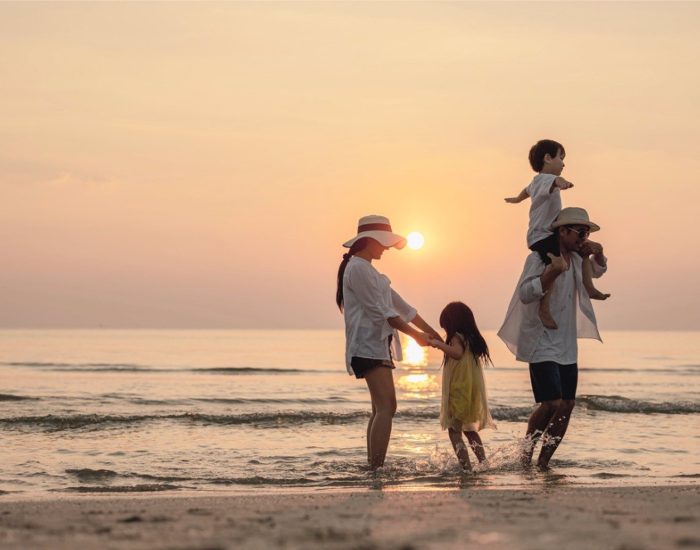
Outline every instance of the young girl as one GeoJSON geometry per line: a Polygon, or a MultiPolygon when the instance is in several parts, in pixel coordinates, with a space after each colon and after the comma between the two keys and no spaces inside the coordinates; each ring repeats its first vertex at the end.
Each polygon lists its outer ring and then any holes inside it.
{"type": "Polygon", "coordinates": [[[462,302],[452,302],[445,307],[440,316],[440,325],[446,332],[445,343],[431,338],[430,345],[444,351],[441,413],[440,418],[442,429],[448,429],[450,439],[458,459],[465,470],[471,470],[471,463],[462,436],[464,431],[471,448],[479,461],[483,462],[486,458],[483,445],[478,433],[480,429],[496,427],[488,408],[485,384],[482,370],[484,365],[491,362],[488,346],[478,329],[471,309],[462,302]]]}

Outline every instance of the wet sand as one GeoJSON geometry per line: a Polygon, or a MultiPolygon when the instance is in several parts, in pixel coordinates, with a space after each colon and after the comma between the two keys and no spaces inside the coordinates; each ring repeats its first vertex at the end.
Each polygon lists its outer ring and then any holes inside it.
{"type": "Polygon", "coordinates": [[[103,496],[79,495],[38,500],[20,499],[10,494],[0,495],[0,548],[101,549],[189,548],[210,549],[243,548],[366,549],[482,548],[497,549],[532,549],[546,548],[631,550],[635,549],[700,548],[700,485],[602,488],[553,485],[526,489],[467,488],[460,490],[378,490],[209,496],[172,494],[103,496]]]}

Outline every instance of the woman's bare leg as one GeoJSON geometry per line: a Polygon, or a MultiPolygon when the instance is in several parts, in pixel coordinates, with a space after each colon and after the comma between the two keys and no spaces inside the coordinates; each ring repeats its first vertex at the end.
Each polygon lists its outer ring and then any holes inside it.
{"type": "Polygon", "coordinates": [[[396,410],[396,398],[392,370],[387,367],[377,367],[372,369],[365,374],[365,379],[371,395],[374,413],[371,424],[368,428],[368,451],[370,455],[370,468],[375,469],[381,467],[384,463],[392,428],[393,417],[396,410]]]}
{"type": "Polygon", "coordinates": [[[371,458],[372,454],[371,449],[371,442],[370,435],[373,422],[376,415],[376,408],[373,401],[372,403],[372,412],[368,422],[367,431],[367,456],[368,464],[371,464],[371,458]]]}
{"type": "Polygon", "coordinates": [[[450,428],[448,430],[449,437],[456,455],[460,463],[464,469],[469,471],[472,469],[466,446],[463,441],[461,432],[450,428]]]}
{"type": "Polygon", "coordinates": [[[479,462],[482,462],[486,460],[485,452],[482,441],[478,433],[479,432],[471,431],[464,432],[471,447],[479,462]]]}

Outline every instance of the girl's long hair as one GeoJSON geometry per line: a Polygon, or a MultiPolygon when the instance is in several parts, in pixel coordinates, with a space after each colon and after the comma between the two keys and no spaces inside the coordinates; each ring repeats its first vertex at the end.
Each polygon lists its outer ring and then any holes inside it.
{"type": "Polygon", "coordinates": [[[360,238],[355,242],[347,253],[343,254],[343,258],[339,266],[337,278],[336,304],[341,312],[343,311],[344,298],[343,295],[343,280],[345,269],[350,258],[365,248],[368,241],[368,237],[360,238]]]}
{"type": "Polygon", "coordinates": [[[490,355],[487,343],[479,331],[472,311],[467,305],[461,302],[451,302],[442,311],[439,321],[440,325],[446,332],[445,343],[449,343],[456,333],[460,333],[466,340],[469,351],[473,354],[476,359],[484,364],[493,364],[490,355]]]}

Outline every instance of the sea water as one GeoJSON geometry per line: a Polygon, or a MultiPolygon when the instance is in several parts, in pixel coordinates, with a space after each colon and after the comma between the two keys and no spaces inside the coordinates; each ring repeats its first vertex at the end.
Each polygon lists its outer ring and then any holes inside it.
{"type": "Polygon", "coordinates": [[[490,462],[469,475],[460,470],[447,436],[439,427],[441,354],[434,349],[425,355],[413,353],[393,371],[397,392],[398,408],[385,467],[375,474],[366,468],[366,425],[371,405],[365,382],[347,375],[344,364],[344,334],[340,331],[216,331],[0,330],[0,494],[107,493],[141,491],[231,491],[292,488],[462,487],[466,486],[519,487],[545,483],[596,485],[697,483],[700,478],[700,332],[607,332],[604,343],[580,340],[578,401],[567,433],[546,474],[520,468],[517,458],[533,403],[527,366],[516,362],[493,332],[484,332],[496,366],[485,371],[491,409],[498,428],[481,432],[490,462]]]}

